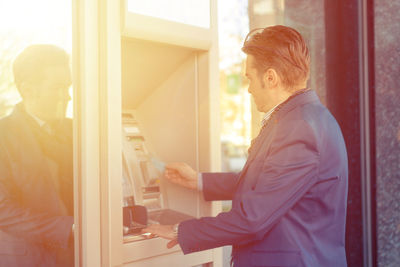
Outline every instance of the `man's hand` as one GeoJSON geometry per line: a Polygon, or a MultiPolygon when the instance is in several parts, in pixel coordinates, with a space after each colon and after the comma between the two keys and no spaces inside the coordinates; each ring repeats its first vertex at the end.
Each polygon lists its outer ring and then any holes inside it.
{"type": "Polygon", "coordinates": [[[187,188],[197,190],[198,188],[198,173],[194,170],[187,164],[182,162],[175,162],[177,163],[173,163],[167,164],[166,169],[164,176],[169,180],[174,183],[182,186],[187,188]]]}
{"type": "Polygon", "coordinates": [[[167,248],[169,249],[173,247],[178,244],[178,242],[176,234],[175,234],[173,229],[173,225],[163,225],[153,224],[155,225],[150,225],[142,230],[142,233],[150,233],[171,241],[167,243],[167,248]]]}

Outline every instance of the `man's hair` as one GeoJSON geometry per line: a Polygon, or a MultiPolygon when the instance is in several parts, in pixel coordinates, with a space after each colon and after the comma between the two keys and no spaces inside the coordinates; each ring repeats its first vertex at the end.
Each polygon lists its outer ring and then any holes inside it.
{"type": "Polygon", "coordinates": [[[14,81],[19,91],[21,92],[20,86],[23,82],[36,83],[43,81],[45,70],[54,66],[58,66],[63,65],[69,66],[69,56],[65,50],[54,45],[46,44],[37,44],[26,47],[14,60],[13,67],[14,81]]]}
{"type": "Polygon", "coordinates": [[[256,70],[261,75],[270,68],[274,69],[279,75],[284,86],[290,90],[301,83],[306,81],[309,76],[310,66],[310,57],[308,48],[302,36],[297,31],[292,28],[280,25],[277,25],[261,29],[257,29],[250,31],[241,50],[246,54],[254,56],[256,70]]]}

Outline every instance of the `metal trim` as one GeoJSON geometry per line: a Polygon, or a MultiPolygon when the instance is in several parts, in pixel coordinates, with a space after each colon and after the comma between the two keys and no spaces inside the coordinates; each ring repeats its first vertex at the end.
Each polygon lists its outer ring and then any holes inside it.
{"type": "Polygon", "coordinates": [[[369,82],[369,73],[368,50],[368,35],[367,0],[358,0],[358,26],[359,48],[359,65],[360,115],[360,150],[362,203],[363,244],[363,266],[368,267],[374,266],[373,258],[372,229],[372,219],[371,174],[371,164],[370,129],[369,82]]]}

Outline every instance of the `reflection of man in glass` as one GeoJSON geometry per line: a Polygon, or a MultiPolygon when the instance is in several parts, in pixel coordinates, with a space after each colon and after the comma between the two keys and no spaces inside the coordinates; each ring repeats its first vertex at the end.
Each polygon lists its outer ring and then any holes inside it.
{"type": "Polygon", "coordinates": [[[73,220],[72,141],[72,122],[65,118],[67,105],[70,98],[68,90],[71,85],[71,75],[68,54],[63,50],[53,45],[33,45],[26,48],[14,61],[13,69],[15,82],[23,101],[16,106],[12,114],[0,121],[0,266],[73,266],[72,230],[73,220]]]}
{"type": "Polygon", "coordinates": [[[232,200],[232,209],[215,217],[207,217],[185,221],[177,225],[153,225],[144,230],[171,240],[168,247],[179,244],[184,254],[232,244],[232,259],[235,267],[262,266],[331,267],[346,266],[345,241],[345,231],[348,169],[346,148],[340,128],[331,114],[320,102],[315,92],[306,87],[309,71],[310,58],[308,49],[301,35],[293,29],[285,26],[273,26],[251,31],[244,43],[243,50],[247,55],[246,75],[249,80],[249,92],[253,97],[258,110],[265,113],[260,133],[252,143],[246,164],[240,173],[205,173],[199,174],[185,163],[175,163],[167,165],[166,177],[178,184],[193,189],[202,190],[206,200],[232,200]]]}

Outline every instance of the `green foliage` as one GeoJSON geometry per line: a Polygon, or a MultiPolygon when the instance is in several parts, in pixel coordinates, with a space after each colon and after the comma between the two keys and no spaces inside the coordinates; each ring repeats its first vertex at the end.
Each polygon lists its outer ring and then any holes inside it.
{"type": "Polygon", "coordinates": [[[4,117],[6,115],[11,111],[13,106],[21,99],[16,88],[13,81],[12,64],[14,59],[19,52],[24,48],[26,44],[26,40],[17,35],[11,31],[6,32],[0,32],[0,117],[4,117]]]}

